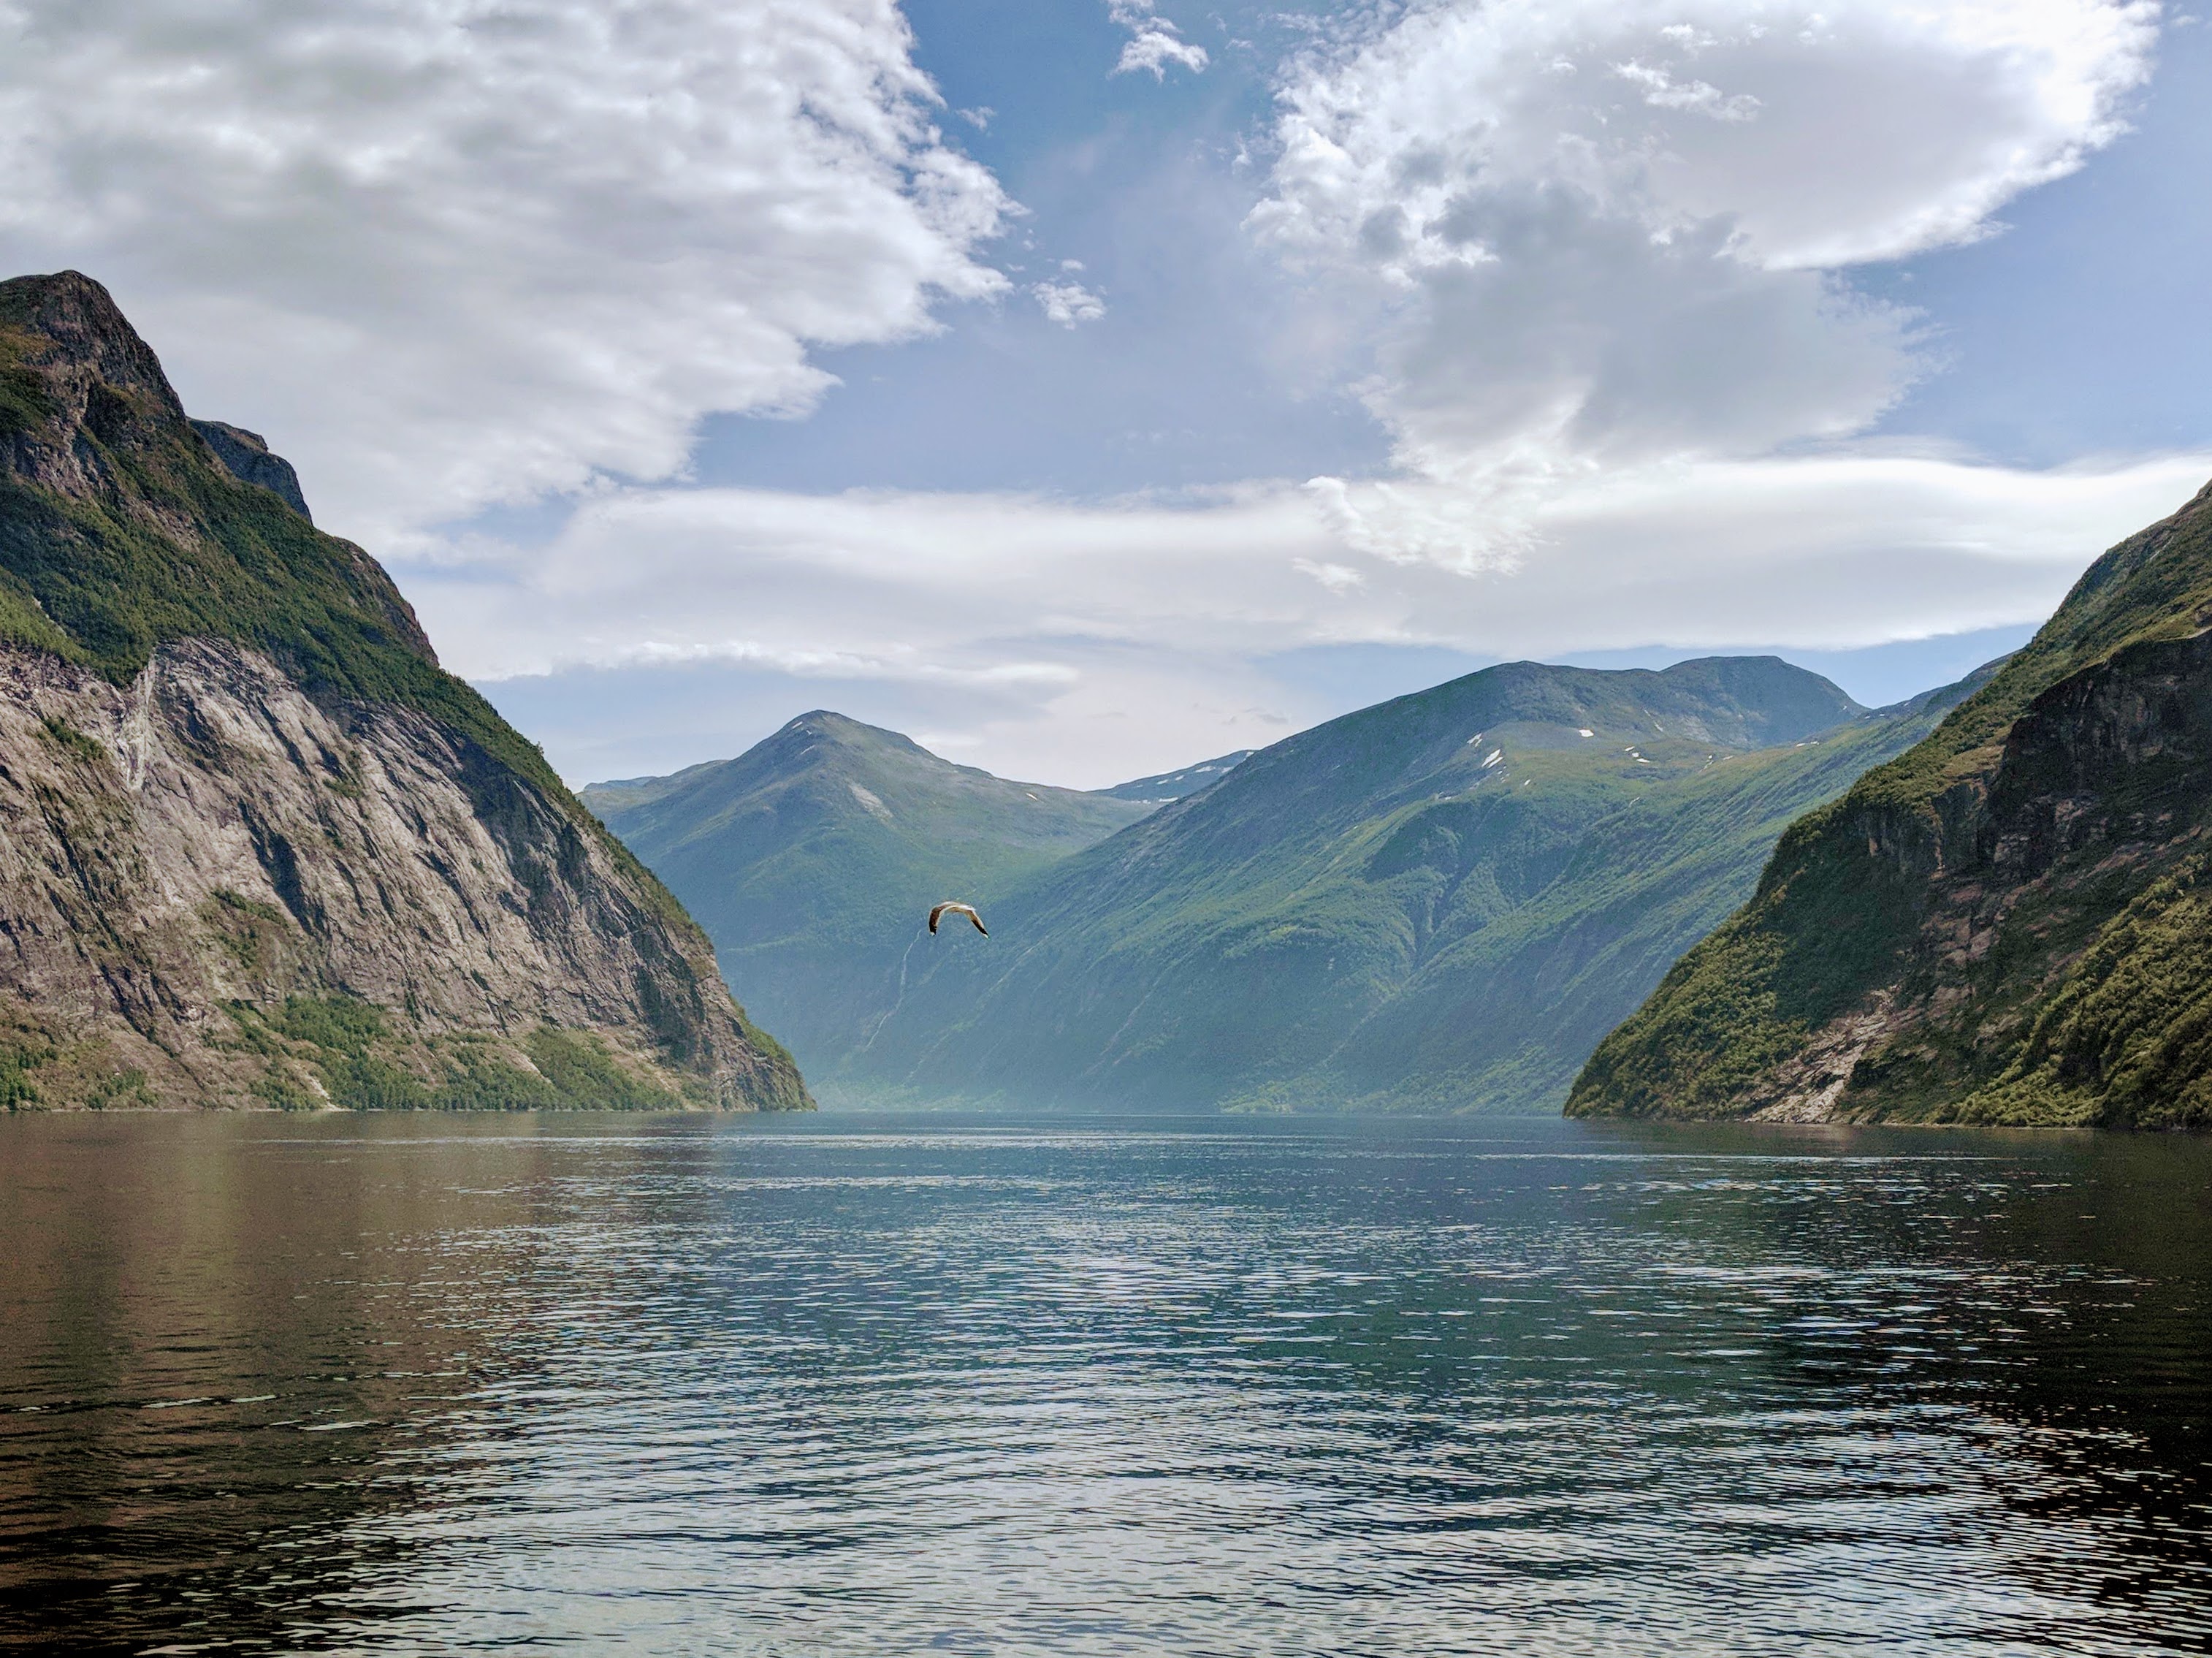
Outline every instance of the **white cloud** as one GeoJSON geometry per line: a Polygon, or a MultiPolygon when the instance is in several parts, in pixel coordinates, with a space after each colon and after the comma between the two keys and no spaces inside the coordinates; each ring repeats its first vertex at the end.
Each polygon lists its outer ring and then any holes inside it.
{"type": "MultiPolygon", "coordinates": [[[[1646,645],[1838,649],[2037,619],[2100,547],[2178,504],[2212,467],[2203,454],[2039,472],[1877,451],[1862,434],[1921,369],[1911,316],[1854,295],[1850,267],[1985,235],[1994,210],[2108,142],[2154,40],[2153,7],[2070,0],[1424,0],[1358,10],[1371,31],[1304,58],[1285,77],[1272,178],[1252,230],[1311,285],[1310,338],[1274,341],[1286,363],[1356,357],[1358,388],[1397,441],[1395,477],[1254,484],[1198,504],[915,493],[820,497],[618,483],[678,478],[695,423],[709,410],[803,412],[828,382],[809,350],[925,332],[939,300],[1009,291],[975,254],[1010,208],[989,174],[946,146],[896,0],[0,0],[0,252],[13,269],[76,265],[112,283],[200,411],[266,430],[301,466],[320,519],[394,558],[450,664],[476,678],[717,662],[805,685],[872,685],[909,695],[933,740],[1005,771],[1093,784],[1264,741],[1331,710],[1268,665],[1306,646],[1401,644],[1510,656],[1646,645]],[[423,533],[484,503],[581,489],[582,504],[543,549],[423,533]]],[[[1206,68],[1208,58],[1143,0],[1109,0],[1128,40],[1115,73],[1206,68]]],[[[1104,313],[1072,259],[1025,289],[1049,320],[1071,328],[1104,313]]]]}
{"type": "Polygon", "coordinates": [[[1335,563],[1318,563],[1304,558],[1292,558],[1291,567],[1313,578],[1332,593],[1340,593],[1366,586],[1366,577],[1352,567],[1335,563]]]}
{"type": "MultiPolygon", "coordinates": [[[[626,491],[587,504],[550,548],[525,556],[484,544],[404,571],[407,588],[458,672],[490,680],[580,667],[714,661],[775,670],[794,680],[790,713],[813,702],[806,680],[906,686],[918,708],[965,692],[966,724],[941,716],[938,738],[1001,772],[1089,785],[1276,737],[1335,710],[1267,667],[1279,653],[1321,644],[1431,645],[1509,657],[1668,643],[1691,650],[1760,643],[1831,650],[2040,619],[2097,551],[2180,504],[2212,471],[2212,454],[2033,473],[1934,458],[1855,453],[1790,460],[1652,465],[1553,494],[1534,520],[1540,552],[1511,575],[1466,573],[1363,546],[1357,527],[1384,485],[1346,485],[1329,500],[1291,485],[1252,486],[1197,505],[1137,502],[1092,506],[994,495],[865,493],[819,497],[734,490],[626,491]]],[[[1419,511],[1449,514],[1456,497],[1446,485],[1388,485],[1419,511]]]]}
{"type": "Polygon", "coordinates": [[[1204,71],[1211,59],[1204,48],[1182,40],[1176,24],[1157,15],[1153,0],[1108,0],[1109,11],[1114,21],[1131,33],[1112,75],[1147,70],[1162,81],[1169,64],[1179,65],[1196,73],[1204,71]]]}
{"type": "MultiPolygon", "coordinates": [[[[1644,101],[1651,107],[1689,111],[1718,120],[1745,121],[1754,118],[1761,107],[1759,100],[1745,93],[1729,97],[1703,81],[1677,82],[1668,70],[1632,61],[1613,65],[1613,73],[1644,88],[1644,101]]],[[[1662,30],[1662,34],[1674,35],[1674,30],[1662,30]]]]}
{"type": "Polygon", "coordinates": [[[105,279],[161,352],[194,410],[270,431],[299,466],[319,518],[384,549],[405,530],[483,505],[580,486],[599,471],[659,479],[682,466],[695,422],[710,410],[804,411],[829,382],[807,348],[896,338],[930,328],[933,297],[988,296],[1006,284],[973,256],[1007,206],[990,174],[944,144],[896,0],[290,0],[210,7],[195,0],[15,0],[0,7],[0,257],[14,270],[76,265],[105,279]]]}
{"type": "Polygon", "coordinates": [[[1330,314],[1361,315],[1374,353],[1364,399],[1393,430],[1406,472],[1457,495],[1371,496],[1359,533],[1374,550],[1491,568],[1526,554],[1546,501],[1623,466],[1753,457],[1863,432],[1918,374],[1911,315],[1853,294],[1844,270],[1985,235],[1990,213],[2020,191],[2069,171],[2118,131],[2118,102],[2146,76],[2158,14],[2148,0],[1961,0],[1938,7],[1905,0],[1429,0],[1358,41],[1301,63],[1285,81],[1271,192],[1250,216],[1255,233],[1309,278],[1330,314]]]}
{"type": "MultiPolygon", "coordinates": [[[[1049,320],[1064,327],[1073,328],[1084,322],[1097,320],[1106,314],[1103,301],[1076,281],[1036,283],[1030,287],[1030,293],[1049,320]]],[[[1081,265],[1064,260],[1063,268],[1072,265],[1079,271],[1081,265]]]]}

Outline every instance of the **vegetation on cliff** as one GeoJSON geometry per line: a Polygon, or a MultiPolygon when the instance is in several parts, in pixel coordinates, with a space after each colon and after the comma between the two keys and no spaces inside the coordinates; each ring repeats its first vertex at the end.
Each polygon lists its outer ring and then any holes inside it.
{"type": "Polygon", "coordinates": [[[2092,565],[2043,631],[1923,741],[1784,834],[1750,903],[1674,967],[1646,1004],[1602,1043],[1574,1088],[1571,1113],[2157,1125],[2212,1122],[2212,936],[2206,881],[2212,759],[2212,487],[2172,516],[2119,544],[2092,565]]]}

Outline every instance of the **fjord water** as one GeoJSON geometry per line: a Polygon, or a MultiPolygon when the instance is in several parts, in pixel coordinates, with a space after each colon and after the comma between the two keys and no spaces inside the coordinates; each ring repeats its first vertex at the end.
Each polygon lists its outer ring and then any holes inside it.
{"type": "Polygon", "coordinates": [[[0,1643],[89,1651],[453,1652],[518,1648],[637,1654],[2142,1654],[2207,1650],[2212,1620],[2212,1145],[2176,1138],[1426,1122],[88,1116],[0,1121],[0,1643]]]}

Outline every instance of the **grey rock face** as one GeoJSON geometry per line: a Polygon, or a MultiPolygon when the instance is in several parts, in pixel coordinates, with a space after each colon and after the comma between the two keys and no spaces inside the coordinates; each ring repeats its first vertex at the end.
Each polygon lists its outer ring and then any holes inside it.
{"type": "Polygon", "coordinates": [[[192,419],[189,424],[208,443],[226,468],[240,480],[270,490],[310,523],[313,521],[294,467],[288,460],[272,453],[262,436],[219,421],[192,419]]]}
{"type": "Polygon", "coordinates": [[[329,1050],[285,1035],[287,1007],[374,1007],[376,1062],[418,1082],[433,1100],[461,1070],[538,1079],[545,1031],[582,1034],[631,1095],[731,1108],[806,1103],[789,1062],[743,1025],[696,931],[663,913],[648,883],[553,801],[417,710],[381,704],[325,710],[268,660],[228,641],[166,644],[135,683],[123,688],[43,653],[0,649],[0,1050],[35,1062],[16,1079],[39,1103],[315,1103],[331,1098],[329,1050]]]}

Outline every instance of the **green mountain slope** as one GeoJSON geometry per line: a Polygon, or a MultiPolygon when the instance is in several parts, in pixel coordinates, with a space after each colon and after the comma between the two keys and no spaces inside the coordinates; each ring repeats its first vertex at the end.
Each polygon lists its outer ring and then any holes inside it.
{"type": "Polygon", "coordinates": [[[1917,740],[1934,722],[1931,705],[1869,715],[1825,680],[1766,657],[1704,660],[1654,674],[1506,665],[1332,722],[1251,756],[1213,787],[1034,877],[996,905],[991,936],[923,939],[907,960],[903,995],[863,1046],[818,1076],[854,1092],[1180,1106],[1555,1110],[1583,1057],[1688,947],[1748,893],[1773,838],[1791,818],[1917,740]]]}
{"type": "Polygon", "coordinates": [[[863,1039],[896,997],[900,961],[931,904],[951,897],[988,904],[1023,876],[1101,840],[1153,809],[1152,803],[1006,780],[944,760],[897,734],[820,710],[801,716],[738,758],[691,767],[673,776],[587,786],[582,798],[685,901],[712,937],[725,970],[745,986],[754,1011],[783,1036],[810,1069],[842,1055],[863,1039]]]}
{"type": "Polygon", "coordinates": [[[1751,902],[1672,971],[1650,1000],[1599,1048],[1572,1092],[1574,1113],[2154,1125],[2212,1123],[2212,895],[2207,833],[2212,796],[2212,487],[2172,517],[2118,545],[2092,566],[2043,631],[1928,739],[1784,835],[1751,902]]]}
{"type": "Polygon", "coordinates": [[[713,1105],[752,1108],[808,1103],[789,1056],[747,1023],[718,976],[707,941],[669,894],[580,807],[529,744],[466,685],[443,672],[406,601],[365,551],[314,528],[290,467],[251,433],[187,419],[156,358],[96,282],[70,271],[0,283],[0,1104],[713,1105]]]}

